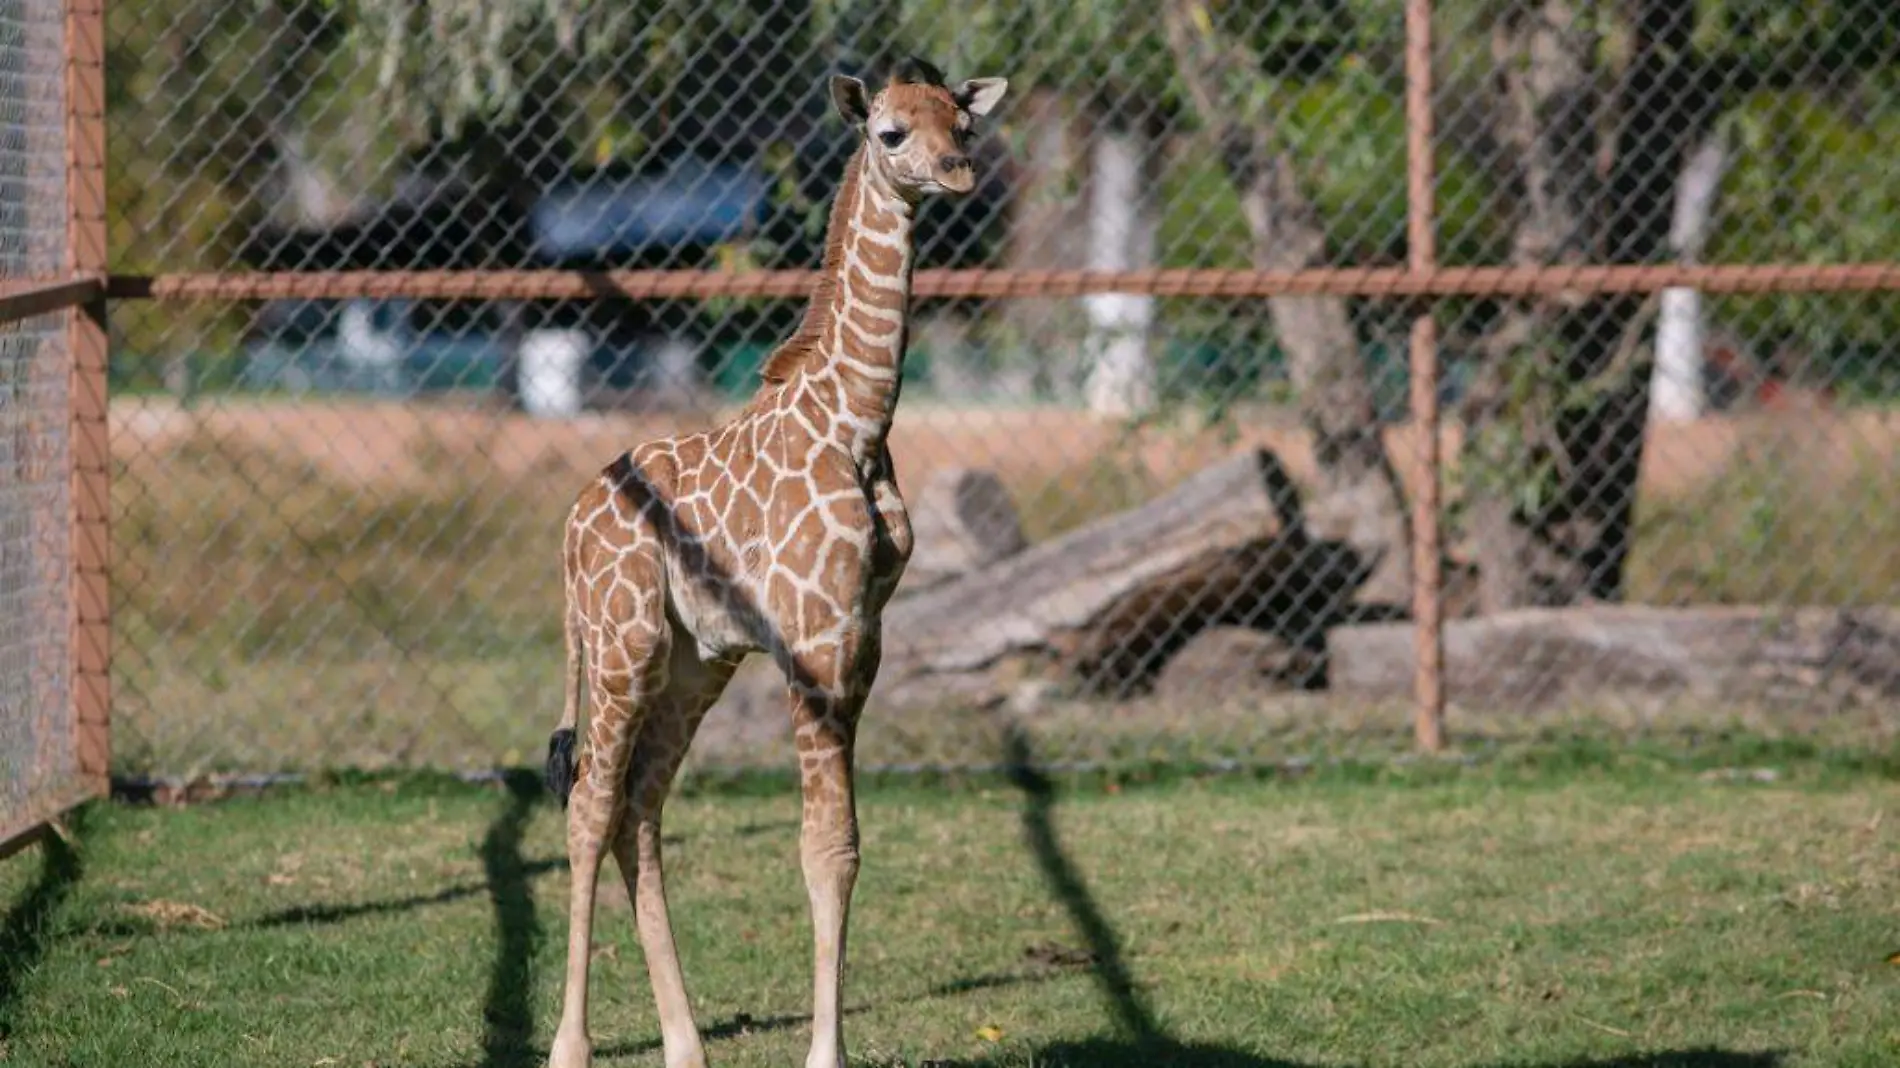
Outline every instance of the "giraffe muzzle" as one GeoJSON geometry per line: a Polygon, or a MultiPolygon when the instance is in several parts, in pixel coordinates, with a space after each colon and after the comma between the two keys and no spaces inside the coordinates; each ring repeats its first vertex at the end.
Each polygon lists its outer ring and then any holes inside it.
{"type": "Polygon", "coordinates": [[[938,162],[939,176],[937,181],[942,190],[955,195],[964,195],[973,191],[975,186],[974,169],[972,162],[968,156],[960,155],[946,155],[939,158],[938,162]]]}

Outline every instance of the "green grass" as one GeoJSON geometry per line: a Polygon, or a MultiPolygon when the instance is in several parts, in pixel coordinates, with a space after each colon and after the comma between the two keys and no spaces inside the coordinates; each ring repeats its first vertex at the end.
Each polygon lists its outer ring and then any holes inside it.
{"type": "MultiPolygon", "coordinates": [[[[1562,1066],[1875,1066],[1900,1060],[1900,968],[1883,960],[1900,947],[1900,779],[1832,761],[1758,747],[1773,773],[1588,749],[1463,769],[1431,765],[1324,771],[1297,780],[1177,779],[1154,786],[1070,783],[1048,795],[981,778],[950,787],[872,785],[861,800],[866,861],[854,912],[847,1032],[857,1063],[880,1065],[1562,1066]]],[[[0,1063],[8,1065],[538,1065],[556,1018],[566,882],[558,814],[534,790],[411,778],[324,785],[180,810],[95,805],[77,820],[77,849],[0,864],[0,1063]]],[[[691,787],[669,807],[669,889],[695,1008],[716,1064],[797,1064],[807,1040],[808,922],[795,857],[797,803],[788,789],[761,778],[746,788],[691,787]]],[[[655,1020],[624,894],[605,893],[595,968],[594,1036],[602,1064],[658,1064],[655,1020]]]]}

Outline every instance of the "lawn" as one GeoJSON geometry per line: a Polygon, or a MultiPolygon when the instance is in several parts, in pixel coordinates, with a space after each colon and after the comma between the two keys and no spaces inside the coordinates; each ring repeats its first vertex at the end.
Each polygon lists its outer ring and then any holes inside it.
{"type": "MultiPolygon", "coordinates": [[[[1220,777],[1120,784],[1034,777],[869,783],[861,800],[866,862],[854,913],[847,1030],[855,1063],[878,1065],[1522,1066],[1526,1068],[1847,1066],[1900,1064],[1900,845],[1900,786],[1891,757],[1857,763],[1787,748],[1739,748],[1727,756],[1556,750],[1475,764],[1329,768],[1290,778],[1220,777]]],[[[114,802],[85,809],[72,823],[73,844],[0,862],[0,1059],[7,1065],[538,1065],[556,1017],[567,880],[558,814],[526,776],[485,784],[419,777],[326,783],[174,810],[114,802]]],[[[807,1038],[808,926],[795,852],[797,803],[788,786],[757,780],[692,784],[668,809],[670,895],[697,1014],[717,1065],[798,1064],[807,1038]]],[[[610,875],[595,960],[594,1036],[601,1064],[658,1064],[657,1032],[627,901],[610,875]]]]}

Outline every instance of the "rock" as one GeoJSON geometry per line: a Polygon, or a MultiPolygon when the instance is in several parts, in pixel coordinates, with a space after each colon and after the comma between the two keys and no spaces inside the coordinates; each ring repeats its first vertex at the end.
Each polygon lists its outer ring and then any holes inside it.
{"type": "MultiPolygon", "coordinates": [[[[1596,697],[1608,692],[1657,697],[1679,694],[1712,700],[1806,700],[1821,692],[1851,702],[1889,701],[1900,696],[1900,609],[1783,608],[1756,606],[1663,607],[1617,605],[1523,610],[1445,623],[1445,689],[1451,701],[1529,706],[1596,697]]],[[[1335,627],[1327,635],[1330,688],[1340,693],[1381,698],[1410,694],[1414,659],[1414,630],[1408,622],[1335,627]]]]}
{"type": "Polygon", "coordinates": [[[1225,626],[1210,628],[1193,637],[1167,661],[1156,680],[1154,692],[1159,697],[1191,701],[1244,692],[1272,692],[1306,688],[1320,681],[1321,659],[1316,650],[1304,650],[1271,633],[1246,627],[1225,626]]]}

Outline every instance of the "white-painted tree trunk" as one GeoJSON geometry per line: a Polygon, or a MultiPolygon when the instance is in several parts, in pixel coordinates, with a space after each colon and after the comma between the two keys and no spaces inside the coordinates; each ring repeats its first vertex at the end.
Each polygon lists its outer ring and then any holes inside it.
{"type": "MultiPolygon", "coordinates": [[[[1679,286],[1662,292],[1649,411],[1651,422],[1692,420],[1702,415],[1706,407],[1703,316],[1700,292],[1679,286]]],[[[1683,165],[1677,188],[1670,237],[1671,246],[1680,263],[1696,263],[1706,242],[1721,179],[1726,170],[1730,151],[1719,127],[1690,153],[1683,165]]]]}
{"type": "MultiPolygon", "coordinates": [[[[1158,222],[1151,183],[1153,143],[1139,131],[1103,130],[1096,135],[1090,154],[1088,265],[1096,270],[1125,270],[1146,267],[1154,262],[1158,222]]],[[[1086,347],[1091,362],[1084,393],[1090,411],[1115,416],[1135,415],[1149,408],[1155,400],[1155,370],[1149,347],[1155,302],[1151,296],[1127,294],[1094,294],[1083,299],[1089,325],[1086,347]]]]}
{"type": "MultiPolygon", "coordinates": [[[[1092,133],[1099,126],[1085,99],[1047,87],[1034,89],[1011,107],[1011,120],[1024,138],[1011,193],[1007,267],[1026,269],[1075,269],[1086,263],[1089,244],[1087,177],[1092,133]]],[[[988,365],[970,369],[988,381],[966,388],[948,387],[940,377],[956,373],[932,355],[931,369],[938,388],[964,396],[984,388],[1002,397],[1028,397],[1043,390],[1067,403],[1080,404],[1092,359],[1081,342],[1087,337],[1087,314],[1082,302],[1067,298],[1021,298],[1002,302],[993,323],[985,324],[992,340],[988,365]]]]}

